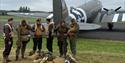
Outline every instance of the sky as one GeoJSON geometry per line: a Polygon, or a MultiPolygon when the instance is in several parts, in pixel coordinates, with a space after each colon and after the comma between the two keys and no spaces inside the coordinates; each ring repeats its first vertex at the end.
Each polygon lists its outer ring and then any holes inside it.
{"type": "MultiPolygon", "coordinates": [[[[18,10],[20,6],[27,6],[31,8],[31,10],[40,11],[52,11],[52,0],[0,0],[0,10],[18,10]]],[[[101,1],[103,5],[103,7],[109,8],[110,9],[114,9],[120,6],[122,6],[122,9],[125,9],[125,0],[101,0],[101,1]]],[[[69,7],[71,6],[76,7],[83,4],[89,0],[65,0],[68,7],[69,7]]]]}

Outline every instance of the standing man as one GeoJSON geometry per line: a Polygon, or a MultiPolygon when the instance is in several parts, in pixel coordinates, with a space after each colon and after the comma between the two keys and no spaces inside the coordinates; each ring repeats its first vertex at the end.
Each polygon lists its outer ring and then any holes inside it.
{"type": "Polygon", "coordinates": [[[38,47],[38,53],[40,53],[42,48],[42,32],[46,31],[45,30],[44,26],[41,24],[41,19],[37,19],[35,24],[34,24],[32,28],[33,36],[33,51],[31,51],[29,55],[33,55],[36,51],[38,47]]]}
{"type": "Polygon", "coordinates": [[[67,45],[68,45],[67,41],[67,37],[68,33],[67,35],[68,29],[68,28],[65,22],[66,21],[61,21],[58,27],[57,28],[57,36],[59,49],[60,55],[60,57],[66,57],[67,49],[67,45]]]}
{"type": "Polygon", "coordinates": [[[70,28],[68,31],[70,44],[70,48],[73,55],[75,58],[76,52],[76,43],[77,35],[79,28],[79,26],[75,20],[76,19],[72,19],[71,21],[70,28]]]}
{"type": "Polygon", "coordinates": [[[13,18],[9,18],[11,19],[8,19],[8,23],[4,25],[3,31],[4,33],[4,38],[5,48],[3,52],[3,63],[6,63],[12,61],[8,59],[9,53],[10,55],[11,48],[13,44],[13,18]]]}
{"type": "Polygon", "coordinates": [[[53,43],[53,39],[54,29],[54,22],[49,19],[47,19],[46,34],[47,40],[47,48],[50,53],[54,52],[53,51],[53,46],[52,48],[53,43]]]}
{"type": "Polygon", "coordinates": [[[30,41],[30,36],[31,26],[27,24],[28,23],[24,20],[22,20],[20,25],[18,26],[17,31],[18,39],[16,45],[17,43],[16,56],[16,61],[17,61],[19,56],[20,50],[21,49],[22,60],[24,57],[24,55],[27,43],[30,41]]]}

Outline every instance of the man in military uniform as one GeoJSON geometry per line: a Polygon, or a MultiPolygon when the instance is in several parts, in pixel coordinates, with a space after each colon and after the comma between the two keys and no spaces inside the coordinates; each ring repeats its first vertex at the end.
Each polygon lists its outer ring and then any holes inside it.
{"type": "Polygon", "coordinates": [[[33,49],[29,54],[29,56],[33,55],[36,51],[38,48],[38,53],[40,53],[42,48],[42,37],[43,39],[42,35],[43,37],[42,32],[46,31],[45,30],[45,29],[43,25],[41,23],[41,19],[37,19],[35,24],[34,24],[32,28],[33,36],[33,49]]]}
{"type": "Polygon", "coordinates": [[[47,40],[47,47],[48,51],[52,53],[53,51],[52,45],[53,43],[53,39],[54,27],[54,22],[49,19],[47,19],[46,34],[47,40]]]}
{"type": "Polygon", "coordinates": [[[68,31],[69,38],[70,44],[70,48],[73,55],[75,58],[76,52],[76,43],[77,35],[79,28],[79,26],[75,20],[76,19],[72,19],[71,22],[70,27],[68,31]]]}
{"type": "Polygon", "coordinates": [[[58,27],[57,25],[57,36],[59,49],[60,55],[60,57],[65,57],[67,52],[67,44],[68,46],[67,40],[67,36],[68,28],[66,24],[65,25],[65,21],[61,21],[59,25],[58,27]]]}
{"type": "Polygon", "coordinates": [[[13,18],[9,18],[11,19],[8,19],[8,23],[4,25],[3,31],[4,33],[4,38],[5,48],[3,52],[3,63],[6,63],[10,61],[8,58],[9,54],[10,54],[11,48],[13,44],[13,25],[12,27],[13,22],[13,18]]]}
{"type": "Polygon", "coordinates": [[[30,41],[30,36],[31,26],[27,24],[28,23],[24,20],[22,20],[20,25],[18,26],[17,30],[18,38],[17,43],[16,56],[16,61],[17,61],[19,56],[20,50],[21,48],[21,54],[23,59],[24,57],[24,55],[27,43],[30,41]]]}

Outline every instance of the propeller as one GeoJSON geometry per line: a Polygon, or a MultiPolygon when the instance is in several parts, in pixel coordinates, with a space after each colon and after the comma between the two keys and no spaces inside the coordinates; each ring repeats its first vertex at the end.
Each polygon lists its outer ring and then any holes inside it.
{"type": "Polygon", "coordinates": [[[106,8],[102,8],[106,11],[108,11],[110,10],[106,8]]]}
{"type": "MultiPolygon", "coordinates": [[[[113,11],[117,12],[120,8],[121,10],[121,6],[117,8],[113,11]]],[[[109,10],[110,12],[110,9],[104,8],[103,9],[108,12],[109,10]]]]}
{"type": "Polygon", "coordinates": [[[117,8],[114,10],[117,11],[122,8],[121,7],[121,6],[117,8]]]}

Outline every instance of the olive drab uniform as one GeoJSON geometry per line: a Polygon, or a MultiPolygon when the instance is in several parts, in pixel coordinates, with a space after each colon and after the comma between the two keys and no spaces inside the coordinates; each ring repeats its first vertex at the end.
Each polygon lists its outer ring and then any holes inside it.
{"type": "Polygon", "coordinates": [[[60,56],[64,56],[65,58],[67,51],[67,45],[68,45],[67,41],[67,37],[68,27],[66,25],[64,26],[59,25],[57,28],[57,36],[59,49],[60,56]]]}
{"type": "Polygon", "coordinates": [[[68,32],[69,36],[70,46],[71,51],[74,56],[76,55],[76,44],[77,34],[79,29],[79,25],[75,22],[76,23],[71,23],[70,26],[70,28],[68,32]]]}
{"type": "Polygon", "coordinates": [[[53,45],[53,39],[54,27],[54,22],[50,22],[46,27],[46,31],[47,41],[47,45],[46,43],[47,47],[47,48],[49,52],[53,52],[52,43],[53,45]]]}
{"type": "Polygon", "coordinates": [[[18,60],[18,57],[20,53],[20,48],[21,50],[21,54],[23,59],[24,57],[24,55],[27,43],[30,41],[30,34],[31,26],[29,25],[24,25],[26,26],[21,25],[20,24],[16,30],[17,30],[18,39],[16,45],[17,43],[16,56],[16,60],[18,60]]]}
{"type": "Polygon", "coordinates": [[[11,48],[13,44],[13,28],[10,24],[6,23],[8,24],[5,24],[3,29],[4,35],[4,39],[5,47],[3,53],[3,57],[4,61],[7,61],[8,59],[9,53],[10,55],[11,48]]]}

